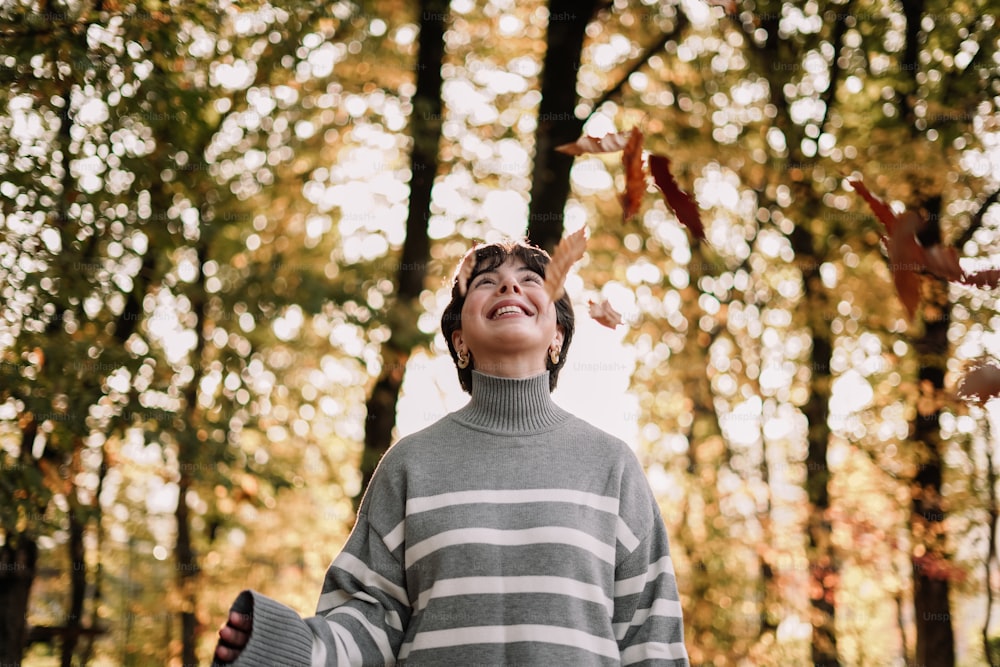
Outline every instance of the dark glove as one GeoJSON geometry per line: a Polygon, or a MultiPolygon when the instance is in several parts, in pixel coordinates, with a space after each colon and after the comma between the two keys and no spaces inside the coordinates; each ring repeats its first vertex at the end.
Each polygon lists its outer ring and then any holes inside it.
{"type": "Polygon", "coordinates": [[[212,667],[220,667],[231,664],[235,661],[246,646],[252,630],[253,608],[253,597],[249,591],[242,591],[231,607],[227,621],[219,631],[219,638],[214,655],[212,667]]]}

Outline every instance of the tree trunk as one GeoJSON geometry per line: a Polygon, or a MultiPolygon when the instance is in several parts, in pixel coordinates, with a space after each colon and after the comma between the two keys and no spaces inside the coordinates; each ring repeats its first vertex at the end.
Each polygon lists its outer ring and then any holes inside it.
{"type": "MultiPolygon", "coordinates": [[[[997,565],[997,539],[998,521],[1000,514],[997,497],[997,475],[990,446],[986,446],[985,450],[986,466],[987,506],[990,530],[989,531],[988,550],[984,565],[984,576],[986,591],[986,614],[982,630],[982,639],[985,661],[990,664],[996,664],[990,642],[990,629],[992,621],[995,592],[992,577],[993,568],[997,565]]],[[[989,426],[988,420],[984,419],[984,427],[987,443],[992,442],[992,431],[989,426]]]]}
{"type": "Polygon", "coordinates": [[[176,584],[180,594],[181,608],[180,612],[182,649],[182,665],[199,665],[196,654],[197,636],[197,622],[195,613],[196,597],[196,584],[198,573],[197,555],[193,547],[189,513],[186,497],[191,485],[190,475],[182,470],[179,483],[179,494],[175,516],[177,528],[177,536],[175,548],[175,566],[177,570],[176,584]]]}
{"type": "MultiPolygon", "coordinates": [[[[839,583],[839,560],[833,547],[829,492],[830,474],[827,462],[828,445],[831,433],[828,421],[832,384],[830,368],[834,341],[830,325],[830,304],[818,269],[825,260],[824,252],[830,227],[811,223],[822,218],[823,202],[814,188],[811,170],[793,178],[793,199],[799,203],[802,219],[788,236],[802,277],[803,293],[803,311],[812,340],[810,359],[810,393],[802,411],[808,422],[805,490],[809,504],[807,529],[812,634],[811,659],[815,667],[839,667],[836,632],[836,594],[839,583]]],[[[767,41],[756,53],[761,71],[766,71],[774,102],[778,111],[775,124],[785,135],[788,147],[786,159],[788,163],[807,163],[799,148],[804,129],[793,121],[790,103],[784,91],[789,72],[773,67],[773,63],[794,62],[788,41],[781,37],[778,14],[768,14],[760,23],[767,34],[767,41]]],[[[834,26],[835,48],[840,49],[843,25],[834,26]]],[[[831,105],[835,103],[834,89],[828,91],[827,116],[831,105]]],[[[831,72],[831,87],[836,77],[831,72]]]]}
{"type": "Polygon", "coordinates": [[[441,70],[444,56],[444,32],[448,18],[449,4],[448,0],[421,0],[419,7],[420,36],[417,69],[417,83],[410,122],[410,134],[412,139],[410,192],[406,234],[396,278],[397,296],[388,315],[393,331],[383,347],[381,372],[366,402],[367,417],[361,466],[362,486],[354,501],[358,505],[381,458],[392,443],[396,419],[396,409],[407,361],[412,351],[425,339],[417,327],[417,313],[427,271],[430,243],[427,231],[433,185],[438,169],[443,110],[441,94],[442,78],[441,70]]]}
{"type": "MultiPolygon", "coordinates": [[[[103,569],[100,556],[95,564],[92,584],[92,604],[90,609],[89,626],[90,632],[86,635],[84,643],[78,652],[80,665],[85,665],[89,664],[93,656],[95,640],[98,634],[104,632],[100,619],[102,601],[103,579],[103,569]]],[[[95,523],[96,553],[100,555],[103,551],[104,538],[102,520],[102,513],[100,501],[108,468],[104,454],[98,474],[98,483],[96,492],[93,497],[90,508],[91,516],[95,523]]]]}
{"type": "Polygon", "coordinates": [[[807,315],[812,341],[810,356],[811,377],[809,398],[802,409],[808,423],[805,489],[809,505],[807,531],[813,635],[811,645],[812,661],[815,666],[832,667],[839,665],[835,624],[836,594],[839,583],[839,562],[833,546],[829,491],[830,473],[827,463],[828,442],[831,434],[828,422],[832,381],[830,369],[833,347],[828,318],[831,308],[818,270],[824,260],[816,251],[817,240],[805,227],[799,226],[792,233],[791,240],[802,275],[804,310],[807,315]]]}
{"type": "MultiPolygon", "coordinates": [[[[206,331],[207,292],[204,273],[199,270],[198,277],[188,294],[192,312],[196,314],[194,328],[197,342],[191,353],[193,376],[184,391],[184,423],[182,428],[175,431],[178,449],[177,458],[179,470],[177,505],[175,509],[176,533],[174,556],[176,574],[175,581],[180,606],[182,665],[198,665],[196,653],[198,626],[196,617],[197,595],[197,582],[200,572],[197,553],[194,547],[187,496],[196,478],[195,471],[199,470],[199,453],[208,437],[202,426],[202,411],[199,405],[200,384],[208,361],[204,358],[207,337],[210,332],[206,331]]],[[[209,242],[205,228],[197,244],[198,267],[203,267],[209,259],[209,242]]]]}
{"type": "MultiPolygon", "coordinates": [[[[758,556],[758,570],[759,574],[758,593],[759,602],[758,607],[759,620],[758,635],[758,642],[775,640],[779,622],[779,615],[774,612],[782,600],[781,586],[776,576],[773,557],[763,550],[758,556]]],[[[762,434],[762,462],[760,468],[763,486],[767,491],[766,505],[758,514],[762,529],[763,538],[762,543],[768,545],[774,545],[774,533],[772,515],[773,492],[768,456],[767,438],[762,434]]]]}
{"type": "Polygon", "coordinates": [[[439,149],[443,120],[443,107],[441,95],[442,79],[441,69],[444,57],[444,33],[448,18],[449,4],[446,0],[420,0],[420,26],[416,89],[413,101],[414,111],[411,117],[411,137],[413,144],[411,155],[411,176],[406,234],[397,275],[397,293],[402,301],[416,301],[424,287],[430,243],[427,231],[433,187],[439,164],[439,149]]]}
{"type": "Polygon", "coordinates": [[[686,633],[691,643],[700,650],[713,649],[700,656],[709,664],[720,658],[719,654],[735,650],[740,628],[733,623],[730,610],[721,610],[712,592],[716,581],[729,575],[725,561],[719,554],[730,553],[733,547],[728,526],[722,521],[721,494],[719,486],[720,471],[730,467],[731,453],[721,428],[711,381],[708,375],[710,349],[720,328],[710,332],[704,331],[698,322],[706,313],[700,306],[698,286],[703,276],[714,275],[710,268],[716,264],[705,258],[701,244],[692,244],[691,259],[688,264],[689,286],[682,294],[685,317],[689,323],[683,352],[670,361],[682,370],[684,396],[690,401],[692,421],[688,434],[689,446],[689,469],[696,492],[691,494],[698,519],[687,518],[682,533],[688,543],[691,561],[689,586],[691,591],[686,633]],[[720,616],[726,620],[721,624],[717,623],[720,616]]]}
{"type": "Polygon", "coordinates": [[[810,574],[811,584],[810,601],[813,611],[812,623],[813,627],[812,658],[814,665],[828,667],[839,665],[835,625],[836,595],[839,582],[839,560],[834,552],[832,523],[829,517],[830,499],[828,490],[830,474],[827,464],[827,452],[830,433],[827,420],[829,401],[831,342],[822,336],[825,331],[813,329],[813,343],[811,357],[813,378],[812,382],[813,390],[804,409],[809,424],[808,449],[806,464],[806,488],[809,505],[808,530],[808,552],[810,556],[810,574]]]}
{"type": "Polygon", "coordinates": [[[68,548],[70,559],[70,605],[66,616],[61,651],[61,667],[72,667],[74,654],[80,636],[87,583],[87,577],[84,538],[86,522],[82,515],[84,510],[72,492],[69,501],[70,506],[68,514],[69,525],[68,538],[68,548]]]}
{"type": "Polygon", "coordinates": [[[919,362],[920,397],[916,416],[912,425],[912,438],[925,457],[913,482],[911,525],[913,536],[913,589],[916,635],[915,663],[945,667],[952,667],[955,663],[954,636],[949,600],[951,566],[944,525],[945,513],[941,497],[944,466],[942,455],[944,447],[940,433],[940,411],[937,398],[943,390],[949,349],[947,334],[951,308],[947,282],[934,279],[930,284],[930,294],[922,304],[924,332],[914,343],[919,362]]]}
{"type": "Polygon", "coordinates": [[[38,548],[36,542],[24,535],[19,535],[15,544],[9,541],[0,547],[0,665],[20,665],[25,644],[27,619],[26,614],[31,587],[35,576],[38,553],[38,548]]]}
{"type": "Polygon", "coordinates": [[[555,152],[555,146],[575,141],[581,135],[584,121],[576,117],[577,96],[576,85],[586,27],[600,3],[596,0],[550,0],[547,45],[540,82],[541,99],[535,138],[535,150],[529,211],[528,236],[531,241],[550,252],[554,249],[563,234],[565,205],[570,193],[570,172],[574,160],[573,156],[555,152]]]}

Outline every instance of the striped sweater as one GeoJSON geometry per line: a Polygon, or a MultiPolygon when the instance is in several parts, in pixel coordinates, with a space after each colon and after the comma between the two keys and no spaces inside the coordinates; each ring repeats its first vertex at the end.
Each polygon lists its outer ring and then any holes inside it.
{"type": "Polygon", "coordinates": [[[303,619],[287,607],[257,593],[246,592],[254,607],[254,631],[236,666],[275,667],[279,665],[522,666],[549,667],[603,665],[688,666],[682,634],[681,610],[664,524],[636,457],[624,443],[569,414],[550,400],[547,374],[517,381],[475,374],[470,404],[423,430],[402,439],[384,456],[361,505],[357,522],[344,548],[327,572],[315,617],[303,619]]]}

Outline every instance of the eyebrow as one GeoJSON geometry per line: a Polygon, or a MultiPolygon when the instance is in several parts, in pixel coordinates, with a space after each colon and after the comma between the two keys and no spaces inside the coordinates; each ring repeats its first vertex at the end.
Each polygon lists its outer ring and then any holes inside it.
{"type": "MultiPolygon", "coordinates": [[[[497,273],[500,267],[498,266],[491,269],[486,269],[478,272],[474,275],[477,277],[484,274],[493,273],[497,273]]],[[[540,272],[526,265],[524,265],[516,269],[520,272],[530,272],[536,274],[540,272]]]]}
{"type": "MultiPolygon", "coordinates": [[[[476,273],[473,276],[470,280],[470,283],[485,275],[494,275],[498,273],[499,266],[498,268],[484,270],[476,273]]],[[[518,273],[531,273],[541,278],[543,274],[536,270],[528,266],[523,266],[518,269],[518,273]]]]}

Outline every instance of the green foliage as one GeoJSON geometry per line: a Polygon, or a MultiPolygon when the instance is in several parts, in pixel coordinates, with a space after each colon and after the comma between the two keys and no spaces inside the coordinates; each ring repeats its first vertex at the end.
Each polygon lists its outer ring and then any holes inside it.
{"type": "MultiPolygon", "coordinates": [[[[17,74],[2,94],[5,112],[0,134],[8,158],[0,167],[3,194],[3,375],[0,397],[5,413],[2,534],[9,543],[30,535],[50,550],[62,541],[60,514],[67,499],[93,508],[91,534],[122,537],[122,515],[162,524],[178,501],[194,510],[195,553],[204,552],[233,520],[233,509],[219,510],[220,499],[264,508],[278,490],[297,483],[300,450],[275,451],[291,426],[300,438],[329,419],[312,405],[321,390],[333,400],[352,391],[309,375],[357,374],[350,363],[325,363],[332,344],[320,337],[309,350],[290,344],[308,338],[314,316],[328,322],[341,297],[324,289],[337,234],[323,234],[320,245],[306,235],[300,174],[326,161],[327,145],[294,128],[329,109],[330,103],[296,104],[299,88],[322,92],[337,87],[331,70],[315,77],[310,53],[333,37],[350,42],[360,23],[351,6],[303,3],[277,9],[264,4],[227,13],[210,3],[187,3],[182,7],[132,5],[99,11],[86,7],[41,21],[35,7],[13,7],[3,28],[5,64],[17,74]],[[165,481],[145,504],[131,492],[151,474],[165,481]],[[177,501],[179,481],[190,490],[177,501]]],[[[140,557],[163,561],[175,538],[171,529],[153,531],[140,557]]],[[[177,591],[168,596],[167,614],[190,609],[189,592],[177,591]]],[[[167,582],[198,572],[197,560],[170,567],[167,582]]],[[[110,567],[122,550],[111,545],[95,556],[110,567]]],[[[154,647],[134,647],[128,639],[123,660],[130,662],[154,647]]],[[[333,461],[352,455],[349,448],[331,443],[333,461]]],[[[107,608],[93,609],[93,618],[110,615],[107,608]]],[[[336,127],[336,118],[324,118],[321,126],[336,127]]]]}

